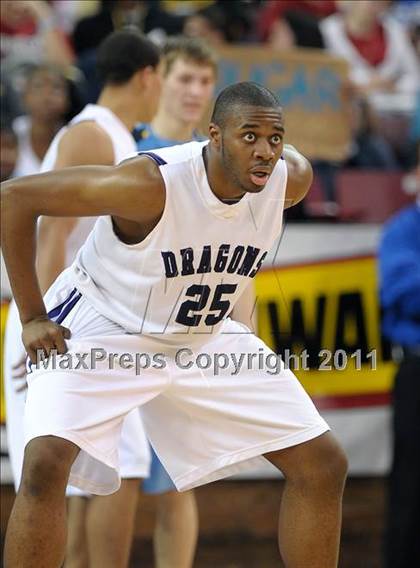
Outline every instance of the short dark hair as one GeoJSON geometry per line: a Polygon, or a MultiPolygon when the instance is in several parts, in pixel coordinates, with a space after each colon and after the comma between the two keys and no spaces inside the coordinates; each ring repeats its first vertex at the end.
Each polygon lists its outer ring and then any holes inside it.
{"type": "Polygon", "coordinates": [[[221,91],[216,100],[212,114],[211,121],[221,127],[225,126],[228,117],[232,116],[233,108],[240,106],[280,107],[281,107],[278,97],[271,91],[265,87],[255,82],[241,82],[229,86],[221,91]]]}
{"type": "Polygon", "coordinates": [[[191,38],[183,36],[177,36],[169,38],[163,47],[161,53],[162,57],[163,73],[164,77],[168,75],[175,61],[179,59],[184,59],[205,66],[212,67],[215,77],[217,76],[217,57],[215,51],[204,41],[198,38],[191,38]]]}
{"type": "Polygon", "coordinates": [[[226,24],[227,20],[225,13],[221,7],[217,5],[213,4],[199,10],[192,16],[197,16],[205,19],[208,24],[211,28],[213,30],[221,32],[225,38],[226,24]]]}
{"type": "Polygon", "coordinates": [[[120,85],[128,82],[135,73],[140,70],[150,66],[155,68],[159,62],[159,50],[157,46],[143,35],[135,31],[127,30],[113,32],[105,38],[98,48],[97,57],[97,72],[100,80],[105,84],[111,84],[120,85]]]}

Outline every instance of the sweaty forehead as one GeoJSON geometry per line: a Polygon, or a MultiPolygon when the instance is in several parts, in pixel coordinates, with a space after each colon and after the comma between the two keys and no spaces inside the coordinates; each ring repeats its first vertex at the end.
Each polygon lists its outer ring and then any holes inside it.
{"type": "Polygon", "coordinates": [[[239,105],[232,109],[230,125],[236,128],[240,128],[244,125],[249,124],[255,125],[255,127],[261,126],[265,126],[268,124],[275,124],[283,126],[283,116],[281,107],[271,107],[245,106],[239,105]]]}

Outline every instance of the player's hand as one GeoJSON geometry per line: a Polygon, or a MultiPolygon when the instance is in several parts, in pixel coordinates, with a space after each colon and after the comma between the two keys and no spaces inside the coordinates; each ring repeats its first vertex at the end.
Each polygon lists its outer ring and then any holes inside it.
{"type": "Polygon", "coordinates": [[[23,325],[22,340],[29,357],[32,363],[37,363],[37,351],[42,350],[44,357],[49,357],[51,351],[57,351],[57,353],[62,354],[67,352],[67,346],[65,340],[70,338],[71,334],[70,330],[50,320],[45,316],[31,320],[23,325]]]}

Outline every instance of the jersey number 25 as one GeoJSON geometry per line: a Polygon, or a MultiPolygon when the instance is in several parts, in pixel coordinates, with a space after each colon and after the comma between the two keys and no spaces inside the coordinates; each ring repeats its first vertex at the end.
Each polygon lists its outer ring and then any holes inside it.
{"type": "MultiPolygon", "coordinates": [[[[193,300],[187,300],[182,303],[175,319],[177,322],[187,326],[198,326],[203,316],[202,314],[195,313],[202,311],[206,306],[210,296],[211,290],[208,285],[201,285],[195,284],[190,286],[186,291],[186,297],[197,298],[193,300]]],[[[206,316],[204,321],[207,326],[212,326],[220,322],[230,310],[231,302],[227,299],[222,299],[223,294],[233,294],[236,290],[238,284],[219,284],[215,289],[208,312],[219,312],[215,314],[210,313],[206,316]]]]}

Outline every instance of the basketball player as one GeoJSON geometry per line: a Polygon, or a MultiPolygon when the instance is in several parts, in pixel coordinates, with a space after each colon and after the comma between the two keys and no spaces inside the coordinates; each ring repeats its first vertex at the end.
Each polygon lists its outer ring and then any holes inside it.
{"type": "MultiPolygon", "coordinates": [[[[143,151],[172,146],[193,140],[203,141],[204,137],[198,135],[198,130],[213,96],[217,75],[217,58],[213,51],[206,43],[199,40],[180,36],[169,39],[162,50],[160,67],[162,75],[162,89],[157,112],[151,123],[138,124],[134,131],[138,150],[143,151]]],[[[159,493],[157,508],[157,516],[158,522],[154,534],[157,568],[188,568],[192,566],[198,533],[198,517],[195,499],[192,491],[176,492],[172,481],[152,449],[151,475],[143,481],[143,492],[151,494],[159,493]]],[[[250,322],[255,304],[252,281],[235,306],[232,317],[254,328],[255,322],[250,322]]]]}
{"type": "Polygon", "coordinates": [[[227,476],[265,457],[284,473],[286,479],[279,524],[279,543],[286,568],[333,568],[337,566],[343,489],[347,463],[341,449],[294,375],[281,364],[273,373],[263,365],[274,353],[242,325],[227,317],[241,292],[258,271],[280,232],[284,207],[300,202],[311,184],[311,165],[293,148],[283,145],[283,115],[277,98],[268,89],[253,83],[239,83],[223,90],[216,101],[209,129],[209,142],[193,142],[144,154],[114,167],[82,167],[9,181],[3,184],[3,251],[23,327],[23,340],[32,364],[25,413],[26,443],[22,480],[8,527],[5,548],[6,566],[58,568],[63,560],[65,536],[64,494],[67,482],[100,493],[114,492],[119,486],[117,447],[123,417],[139,405],[149,439],[179,491],[227,476]],[[61,274],[42,301],[34,267],[36,220],[38,216],[101,216],[72,266],[61,274]]]}
{"type": "MultiPolygon", "coordinates": [[[[139,35],[129,32],[118,32],[108,37],[98,51],[98,71],[105,84],[97,104],[89,105],[55,136],[42,165],[42,171],[84,164],[112,165],[137,151],[131,131],[138,120],[151,118],[155,112],[159,81],[157,70],[159,55],[153,44],[139,35]]],[[[77,491],[69,486],[69,535],[65,568],[125,567],[128,563],[138,496],[138,479],[149,474],[149,449],[138,412],[134,411],[125,421],[120,453],[124,478],[120,491],[112,496],[88,499],[78,495],[77,491]]],[[[85,240],[93,226],[95,218],[60,218],[44,217],[40,222],[39,239],[38,271],[41,288],[46,291],[60,272],[74,260],[75,254],[85,240]]],[[[12,303],[6,332],[5,371],[8,416],[7,429],[12,467],[17,489],[20,482],[24,446],[23,437],[23,418],[26,393],[16,379],[12,379],[13,367],[22,355],[21,328],[16,307],[12,303]]]]}

